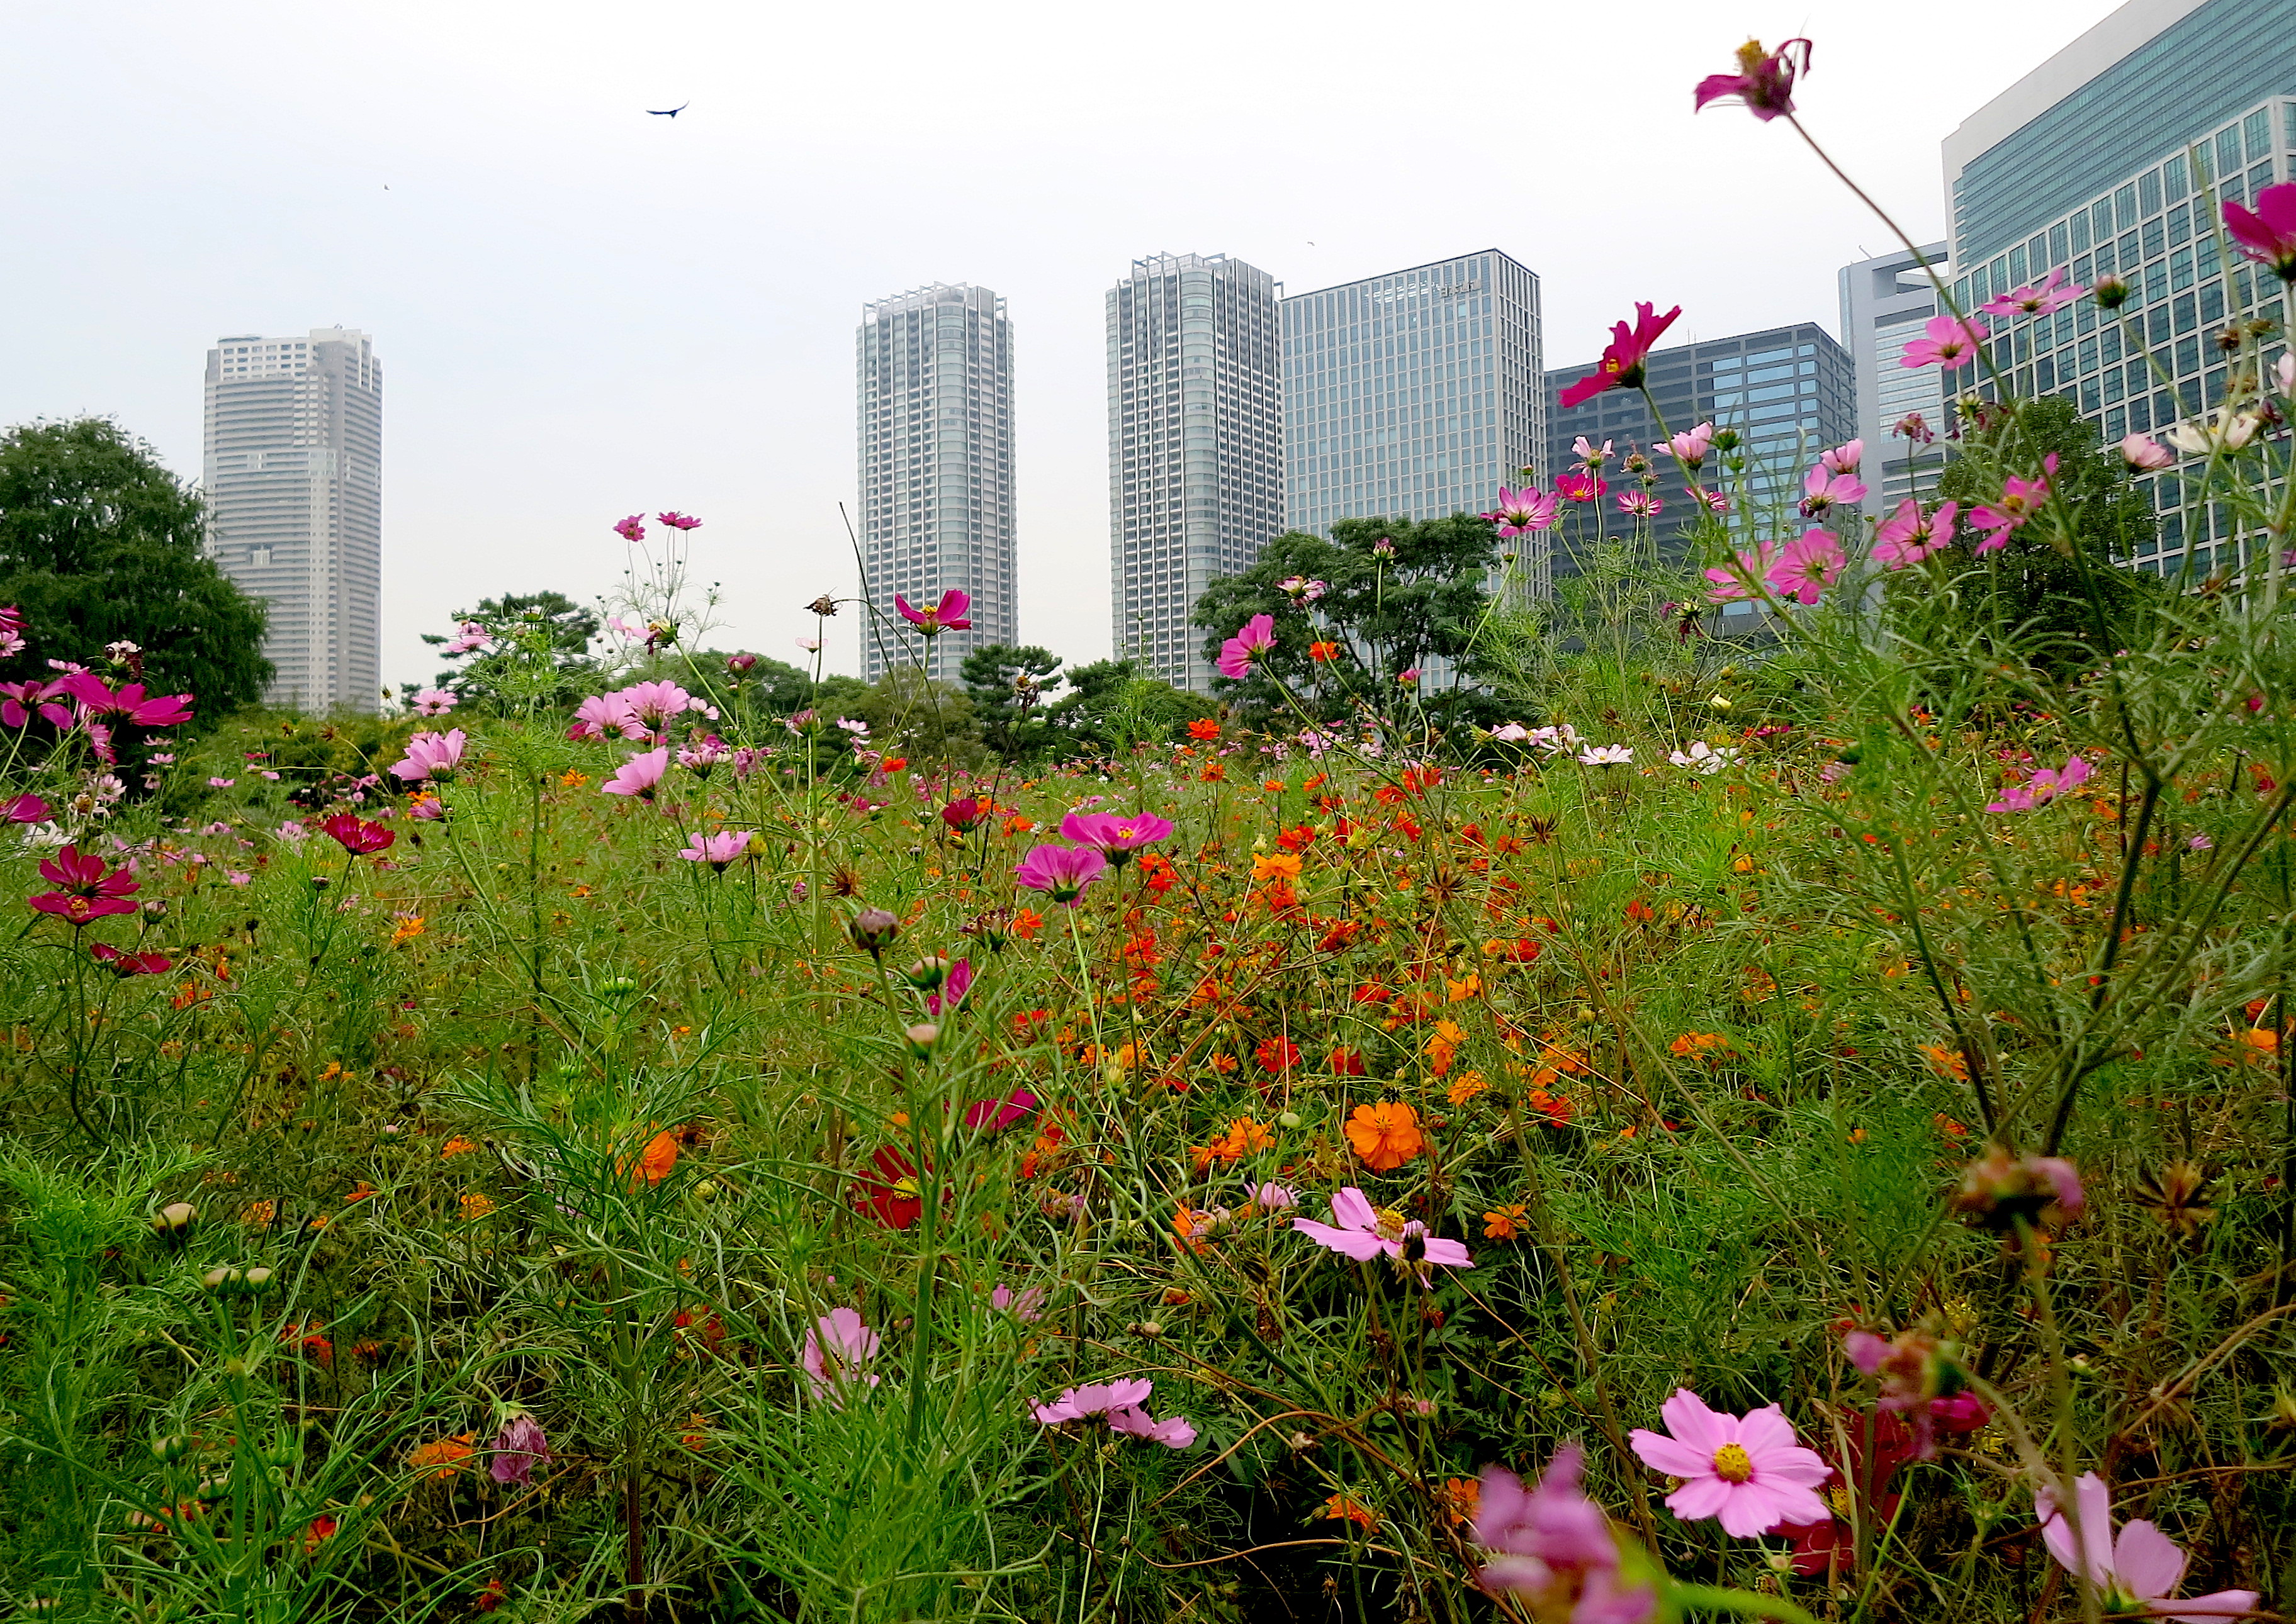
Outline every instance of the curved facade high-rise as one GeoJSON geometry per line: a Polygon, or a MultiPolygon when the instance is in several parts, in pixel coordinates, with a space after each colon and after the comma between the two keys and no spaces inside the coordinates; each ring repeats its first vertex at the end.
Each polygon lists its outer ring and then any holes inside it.
{"type": "Polygon", "coordinates": [[[954,682],[966,656],[977,649],[1018,641],[1012,331],[1004,298],[981,286],[935,284],[866,305],[857,337],[861,546],[873,616],[860,630],[862,672],[873,682],[890,667],[922,661],[932,678],[954,682]],[[896,595],[924,608],[954,588],[972,596],[971,629],[919,640],[896,613],[896,595]]]}

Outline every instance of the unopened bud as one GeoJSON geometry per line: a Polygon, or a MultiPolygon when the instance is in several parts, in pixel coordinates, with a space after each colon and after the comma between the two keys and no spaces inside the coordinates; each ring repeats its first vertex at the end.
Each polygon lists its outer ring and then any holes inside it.
{"type": "Polygon", "coordinates": [[[275,1278],[275,1271],[268,1267],[258,1266],[246,1270],[242,1278],[243,1286],[250,1293],[259,1293],[268,1289],[275,1278]]]}
{"type": "Polygon", "coordinates": [[[950,961],[944,958],[934,956],[923,959],[911,965],[904,973],[906,979],[919,991],[930,992],[939,990],[951,969],[950,961]]]}
{"type": "Polygon", "coordinates": [[[905,1031],[905,1035],[914,1054],[920,1058],[929,1057],[941,1032],[938,1024],[924,1023],[908,1026],[905,1031]]]}
{"type": "Polygon", "coordinates": [[[601,983],[598,989],[600,995],[611,1000],[624,1001],[637,996],[640,991],[639,985],[635,979],[626,976],[614,976],[601,983]]]}
{"type": "Polygon", "coordinates": [[[151,1452],[155,1459],[164,1464],[170,1464],[181,1459],[189,1451],[190,1440],[184,1434],[176,1433],[156,1437],[151,1443],[151,1452]]]}
{"type": "Polygon", "coordinates": [[[217,1266],[206,1271],[200,1278],[202,1288],[214,1293],[227,1293],[236,1290],[242,1279],[242,1271],[231,1266],[217,1266]]]}
{"type": "Polygon", "coordinates": [[[196,1208],[189,1203],[177,1202],[166,1204],[152,1217],[152,1223],[155,1232],[170,1239],[178,1238],[189,1228],[197,1217],[196,1208]]]}
{"type": "Polygon", "coordinates": [[[1297,1130],[1304,1125],[1304,1120],[1299,1112],[1285,1109],[1276,1118],[1278,1125],[1288,1130],[1297,1130]]]}
{"type": "Polygon", "coordinates": [[[868,908],[857,914],[849,926],[849,934],[857,946],[874,956],[880,955],[898,936],[899,926],[898,918],[890,911],[876,908],[868,908]]]}
{"type": "Polygon", "coordinates": [[[2093,295],[2099,307],[2109,311],[2117,309],[2128,300],[2131,291],[2129,284],[2118,274],[2110,274],[2099,279],[2093,290],[2093,295]]]}

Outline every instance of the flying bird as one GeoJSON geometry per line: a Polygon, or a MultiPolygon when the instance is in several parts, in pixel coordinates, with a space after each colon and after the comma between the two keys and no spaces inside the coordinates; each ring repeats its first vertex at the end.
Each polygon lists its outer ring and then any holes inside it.
{"type": "Polygon", "coordinates": [[[690,101],[685,103],[681,103],[679,107],[668,110],[646,110],[650,116],[661,116],[674,118],[690,104],[690,101]]]}

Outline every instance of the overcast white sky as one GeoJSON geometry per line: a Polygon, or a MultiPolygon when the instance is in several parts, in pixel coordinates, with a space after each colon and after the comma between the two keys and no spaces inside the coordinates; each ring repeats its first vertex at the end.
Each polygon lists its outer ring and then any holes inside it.
{"type": "MultiPolygon", "coordinates": [[[[625,564],[614,518],[673,506],[697,514],[696,573],[726,587],[730,625],[716,641],[793,659],[808,600],[856,585],[837,505],[855,486],[853,332],[864,301],[934,281],[974,281],[1006,295],[1016,331],[1021,635],[1077,662],[1108,652],[1103,291],[1144,252],[1229,252],[1302,290],[1496,245],[1541,275],[1549,362],[1585,360],[1635,298],[1684,305],[1681,339],[1837,316],[1836,268],[1889,241],[1787,129],[1725,109],[1692,118],[1690,88],[1749,34],[1816,39],[1800,105],[1814,132],[1921,239],[1942,233],[1938,142],[1964,117],[2112,9],[2110,0],[2001,9],[1997,0],[1759,0],[1756,4],[1193,0],[1119,7],[1021,3],[828,4],[475,0],[0,1],[9,61],[0,181],[0,420],[111,413],[195,477],[205,348],[219,335],[347,324],[373,332],[385,368],[385,681],[430,677],[436,666],[416,637],[483,595],[552,587],[585,600],[611,586],[625,564]],[[691,102],[676,121],[642,110],[691,102]]],[[[854,668],[850,617],[831,652],[854,668]]]]}

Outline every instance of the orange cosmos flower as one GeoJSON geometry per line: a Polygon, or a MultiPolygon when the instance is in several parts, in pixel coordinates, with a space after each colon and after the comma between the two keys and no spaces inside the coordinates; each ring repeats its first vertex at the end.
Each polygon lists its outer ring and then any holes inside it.
{"type": "Polygon", "coordinates": [[[417,1447],[407,1457],[407,1465],[419,1472],[429,1472],[435,1477],[443,1479],[453,1475],[461,1463],[472,1457],[474,1432],[466,1432],[436,1440],[417,1447]]]}
{"type": "Polygon", "coordinates": [[[1220,735],[1220,727],[1217,721],[1208,718],[1198,718],[1190,722],[1187,730],[1190,737],[1199,741],[1209,742],[1217,740],[1220,735]]]}
{"type": "Polygon", "coordinates": [[[1344,1130],[1357,1156],[1375,1171],[1390,1171],[1422,1153],[1425,1143],[1413,1107],[1398,1101],[1356,1106],[1344,1130]]]}
{"type": "Polygon", "coordinates": [[[1341,646],[1334,641],[1318,641],[1309,644],[1308,653],[1311,660],[1319,663],[1330,662],[1338,658],[1341,652],[1341,646]]]}

